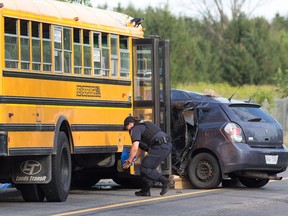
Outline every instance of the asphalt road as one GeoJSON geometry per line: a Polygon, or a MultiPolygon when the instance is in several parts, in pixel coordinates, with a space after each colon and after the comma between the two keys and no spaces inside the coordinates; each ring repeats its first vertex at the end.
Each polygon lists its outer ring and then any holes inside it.
{"type": "Polygon", "coordinates": [[[113,215],[117,216],[142,215],[152,216],[157,215],[161,216],[174,215],[182,216],[186,215],[205,216],[246,216],[250,215],[257,216],[283,216],[288,215],[288,210],[287,206],[288,200],[288,173],[287,171],[279,175],[284,177],[281,181],[270,181],[265,187],[258,189],[250,189],[240,186],[232,188],[224,188],[220,187],[212,190],[184,189],[178,190],[172,189],[164,196],[159,196],[160,188],[153,188],[151,192],[151,197],[136,197],[134,193],[136,189],[129,189],[120,187],[111,180],[102,181],[90,190],[72,190],[66,202],[60,203],[51,203],[47,202],[35,203],[23,202],[20,192],[15,189],[8,189],[0,190],[0,215],[10,216],[23,215],[53,215],[57,216],[64,215],[92,215],[109,216],[113,215]]]}

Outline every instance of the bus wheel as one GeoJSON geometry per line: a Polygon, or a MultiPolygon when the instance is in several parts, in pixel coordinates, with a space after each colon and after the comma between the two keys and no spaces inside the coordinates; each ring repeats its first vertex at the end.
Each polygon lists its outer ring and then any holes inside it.
{"type": "Polygon", "coordinates": [[[71,181],[71,157],[70,150],[67,137],[66,136],[64,132],[60,132],[58,136],[57,145],[57,154],[52,156],[52,177],[51,181],[47,184],[43,186],[47,201],[52,202],[61,202],[66,201],[67,198],[69,193],[71,181]]]}
{"type": "Polygon", "coordinates": [[[44,200],[45,196],[44,192],[40,186],[36,184],[29,184],[25,185],[23,184],[19,184],[15,187],[21,191],[21,194],[23,198],[26,202],[42,202],[44,200]]]}
{"type": "Polygon", "coordinates": [[[208,153],[201,153],[192,158],[192,159],[189,164],[188,172],[189,176],[189,178],[193,186],[197,188],[204,189],[217,188],[221,181],[221,173],[220,168],[218,162],[215,157],[208,153]]]}
{"type": "Polygon", "coordinates": [[[251,178],[243,177],[239,177],[239,181],[245,186],[249,188],[260,188],[267,184],[269,181],[269,179],[259,179],[251,178]]]}

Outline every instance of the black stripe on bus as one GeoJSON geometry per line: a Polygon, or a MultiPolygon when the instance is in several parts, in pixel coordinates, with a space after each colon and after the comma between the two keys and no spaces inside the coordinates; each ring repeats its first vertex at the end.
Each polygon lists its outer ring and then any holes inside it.
{"type": "Polygon", "coordinates": [[[3,71],[3,76],[6,77],[13,77],[20,78],[35,79],[48,80],[67,81],[75,82],[94,83],[101,84],[120,85],[130,86],[132,81],[126,80],[118,80],[106,79],[95,77],[88,77],[70,76],[66,76],[61,73],[57,74],[50,74],[44,73],[42,74],[30,72],[21,72],[7,71],[3,71]]]}
{"type": "Polygon", "coordinates": [[[0,124],[0,131],[53,131],[55,130],[55,126],[52,124],[0,124]]]}
{"type": "Polygon", "coordinates": [[[5,104],[26,104],[41,105],[45,105],[66,106],[85,106],[102,107],[106,107],[125,108],[131,108],[131,102],[115,101],[95,100],[84,100],[74,99],[54,98],[34,97],[26,97],[6,96],[0,96],[0,103],[5,104]]]}
{"type": "Polygon", "coordinates": [[[116,146],[104,146],[90,147],[92,146],[84,147],[80,147],[76,146],[74,149],[74,154],[85,154],[90,153],[88,154],[97,153],[116,153],[118,151],[118,147],[116,146]]]}
{"type": "MultiPolygon", "coordinates": [[[[9,149],[9,155],[12,156],[23,156],[30,155],[28,156],[35,155],[52,155],[53,153],[53,149],[51,148],[13,148],[9,149]]],[[[115,144],[115,146],[101,146],[93,147],[89,146],[81,147],[75,147],[74,154],[82,154],[105,153],[114,153],[118,152],[118,148],[115,144]]]]}
{"type": "Polygon", "coordinates": [[[51,148],[10,148],[9,151],[9,155],[12,156],[25,156],[25,155],[29,156],[34,155],[52,155],[53,153],[53,149],[51,148]]]}
{"type": "Polygon", "coordinates": [[[86,124],[81,125],[77,124],[73,124],[75,125],[71,125],[72,131],[123,131],[123,125],[107,125],[99,124],[98,125],[88,124],[90,125],[86,124]]]}
{"type": "MultiPolygon", "coordinates": [[[[25,132],[30,131],[54,131],[56,127],[52,124],[0,124],[0,131],[21,131],[25,132]]],[[[82,125],[78,124],[73,124],[75,125],[71,125],[71,127],[72,131],[76,132],[77,131],[93,131],[97,132],[98,131],[105,131],[109,132],[114,131],[122,131],[123,129],[123,125],[117,125],[89,124],[91,125],[85,124],[82,125]]]]}

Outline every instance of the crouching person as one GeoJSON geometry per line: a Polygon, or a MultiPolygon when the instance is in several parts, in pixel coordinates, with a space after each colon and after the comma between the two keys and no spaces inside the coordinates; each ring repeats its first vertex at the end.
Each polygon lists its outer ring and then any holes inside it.
{"type": "Polygon", "coordinates": [[[130,152],[129,158],[124,162],[123,168],[128,169],[134,160],[138,158],[143,152],[143,151],[147,151],[148,153],[143,159],[141,163],[140,169],[140,173],[143,183],[141,190],[134,193],[137,196],[150,196],[150,189],[155,181],[162,183],[162,189],[160,195],[166,194],[169,188],[173,186],[173,181],[166,177],[161,175],[157,170],[157,168],[160,164],[171,152],[172,148],[171,137],[164,132],[156,125],[151,122],[145,121],[140,121],[129,115],[124,121],[124,130],[128,130],[130,134],[132,142],[132,146],[130,152]]]}

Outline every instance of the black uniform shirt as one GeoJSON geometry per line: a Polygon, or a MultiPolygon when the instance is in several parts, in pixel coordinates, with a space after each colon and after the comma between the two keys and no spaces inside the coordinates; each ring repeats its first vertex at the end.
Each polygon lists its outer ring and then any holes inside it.
{"type": "Polygon", "coordinates": [[[136,141],[140,141],[139,142],[141,141],[141,136],[144,132],[146,128],[146,126],[142,124],[137,124],[139,125],[134,125],[134,126],[131,131],[130,133],[131,137],[132,143],[136,141]]]}

